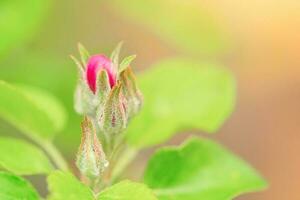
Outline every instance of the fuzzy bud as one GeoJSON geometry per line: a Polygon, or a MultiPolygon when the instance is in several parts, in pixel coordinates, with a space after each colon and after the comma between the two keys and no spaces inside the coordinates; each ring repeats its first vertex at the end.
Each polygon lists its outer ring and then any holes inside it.
{"type": "Polygon", "coordinates": [[[142,106],[143,101],[143,97],[142,94],[138,88],[136,82],[135,77],[130,67],[127,67],[120,75],[120,80],[123,86],[122,89],[124,96],[126,99],[126,106],[129,119],[136,115],[140,110],[142,106]]]}
{"type": "Polygon", "coordinates": [[[117,75],[117,70],[111,60],[103,55],[95,55],[91,56],[85,48],[79,43],[79,50],[81,57],[81,62],[76,59],[75,57],[71,56],[78,68],[79,76],[78,83],[75,92],[75,110],[80,114],[95,117],[97,108],[99,104],[103,104],[103,102],[109,91],[113,88],[116,83],[117,75]]]}
{"type": "Polygon", "coordinates": [[[126,104],[126,100],[123,94],[122,93],[122,85],[119,83],[114,87],[109,95],[107,100],[104,106],[104,108],[99,108],[98,114],[97,121],[99,122],[99,126],[102,131],[109,134],[116,134],[121,132],[125,129],[127,125],[126,104]]]}
{"type": "Polygon", "coordinates": [[[100,176],[108,165],[108,160],[107,162],[106,157],[102,149],[102,147],[97,137],[94,126],[88,117],[85,117],[81,125],[82,131],[82,136],[81,143],[77,156],[76,164],[81,173],[82,174],[89,178],[94,179],[100,176]]]}
{"type": "Polygon", "coordinates": [[[112,141],[116,140],[115,135],[122,132],[127,126],[129,120],[138,113],[141,108],[143,99],[142,95],[136,84],[134,74],[129,66],[136,56],[134,55],[126,57],[119,64],[119,54],[121,47],[121,42],[109,58],[103,55],[90,55],[86,49],[81,45],[79,45],[79,49],[81,57],[81,62],[72,57],[78,67],[79,75],[79,79],[75,94],[75,109],[80,114],[89,116],[97,126],[97,133],[106,148],[111,145],[112,141]]]}
{"type": "Polygon", "coordinates": [[[109,79],[109,83],[111,88],[113,88],[116,83],[116,78],[117,74],[116,69],[114,69],[112,62],[107,58],[103,55],[93,55],[95,56],[91,56],[88,61],[86,71],[86,79],[89,86],[89,87],[93,93],[96,93],[97,88],[96,85],[98,75],[98,71],[99,72],[102,70],[106,71],[109,79]]]}

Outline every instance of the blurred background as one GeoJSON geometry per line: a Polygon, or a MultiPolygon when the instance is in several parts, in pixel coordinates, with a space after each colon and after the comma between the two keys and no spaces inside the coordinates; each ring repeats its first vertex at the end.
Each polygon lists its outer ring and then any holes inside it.
{"type": "MultiPolygon", "coordinates": [[[[158,61],[170,57],[187,57],[201,61],[211,61],[221,63],[232,71],[237,79],[238,91],[236,108],[233,114],[217,134],[211,136],[253,165],[270,183],[269,189],[263,192],[241,196],[238,200],[300,200],[299,188],[300,184],[300,142],[299,138],[300,96],[300,0],[253,0],[249,1],[227,0],[111,0],[75,0],[0,0],[0,78],[15,83],[26,83],[41,87],[55,94],[64,104],[69,111],[68,128],[56,138],[55,142],[68,158],[72,160],[80,141],[79,117],[73,110],[73,93],[77,76],[75,66],[69,58],[70,53],[77,55],[77,43],[81,42],[93,53],[110,53],[117,43],[123,39],[125,43],[122,55],[138,54],[134,66],[136,71],[141,71],[158,61]]],[[[139,162],[133,166],[142,169],[144,161],[150,152],[146,151],[139,157],[139,162]]],[[[15,131],[11,126],[1,122],[0,128],[8,132],[15,131]]],[[[171,143],[179,143],[186,135],[179,135],[172,139],[171,143]]]]}

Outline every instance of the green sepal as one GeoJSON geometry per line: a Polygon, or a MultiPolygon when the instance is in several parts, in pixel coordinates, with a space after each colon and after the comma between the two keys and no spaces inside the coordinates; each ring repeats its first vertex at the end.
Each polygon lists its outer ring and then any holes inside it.
{"type": "Polygon", "coordinates": [[[136,57],[136,55],[132,55],[130,56],[129,56],[123,59],[119,66],[119,73],[123,72],[125,69],[129,67],[131,63],[136,57]]]}
{"type": "Polygon", "coordinates": [[[72,55],[70,55],[70,57],[74,62],[78,68],[78,71],[83,74],[84,72],[85,67],[84,67],[80,61],[75,57],[72,55]]]}
{"type": "Polygon", "coordinates": [[[90,56],[90,54],[86,49],[81,43],[78,43],[78,49],[80,54],[81,60],[83,65],[86,66],[87,63],[90,56]]]}
{"type": "Polygon", "coordinates": [[[90,89],[87,84],[83,78],[79,78],[77,86],[75,90],[74,101],[74,107],[76,112],[82,115],[86,115],[93,116],[97,107],[98,103],[97,99],[93,93],[90,89]]]}
{"type": "Polygon", "coordinates": [[[123,44],[122,40],[121,42],[119,42],[115,49],[113,51],[110,57],[116,70],[117,71],[118,71],[119,65],[119,56],[121,49],[123,45],[123,44]]]}
{"type": "Polygon", "coordinates": [[[97,90],[96,91],[96,96],[98,96],[100,102],[99,107],[103,107],[106,99],[108,95],[111,90],[111,88],[109,82],[108,74],[107,74],[106,70],[101,70],[99,73],[96,85],[97,90]]]}

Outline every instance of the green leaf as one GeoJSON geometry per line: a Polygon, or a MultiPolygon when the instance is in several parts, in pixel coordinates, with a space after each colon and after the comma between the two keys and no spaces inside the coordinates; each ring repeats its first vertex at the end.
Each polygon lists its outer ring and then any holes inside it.
{"type": "Polygon", "coordinates": [[[266,188],[266,183],[255,170],[250,167],[243,161],[230,153],[219,145],[206,139],[192,138],[179,148],[173,147],[167,147],[156,152],[149,162],[145,172],[144,181],[151,188],[152,188],[161,200],[194,200],[198,199],[211,200],[228,200],[246,192],[252,192],[266,188]]]}
{"type": "Polygon", "coordinates": [[[33,36],[35,31],[42,21],[47,13],[49,7],[50,1],[48,0],[27,0],[17,1],[5,0],[1,0],[0,3],[0,48],[0,55],[4,54],[7,51],[11,49],[21,43],[28,41],[33,36]]]}
{"type": "Polygon", "coordinates": [[[16,174],[23,175],[27,175],[47,173],[54,169],[52,165],[44,153],[39,149],[35,146],[19,139],[8,138],[4,137],[0,137],[0,166],[16,174]]]}
{"type": "MultiPolygon", "coordinates": [[[[33,85],[37,87],[45,89],[55,95],[63,104],[66,109],[67,109],[68,117],[67,125],[63,131],[63,134],[57,134],[55,142],[59,147],[63,147],[65,155],[73,155],[75,150],[77,150],[81,135],[78,126],[74,126],[74,124],[80,124],[81,117],[74,112],[74,104],[73,99],[74,91],[74,87],[78,77],[77,71],[75,65],[68,59],[59,60],[52,52],[40,52],[33,53],[27,52],[13,61],[11,59],[1,64],[1,68],[0,79],[7,81],[9,83],[20,83],[28,85],[33,85]],[[47,72],[44,72],[46,68],[47,72]]],[[[16,132],[16,130],[9,126],[7,126],[5,133],[9,133],[16,132]]]]}
{"type": "Polygon", "coordinates": [[[233,110],[235,99],[235,82],[230,72],[216,64],[211,63],[197,62],[185,59],[172,59],[160,63],[154,66],[139,77],[139,85],[144,96],[144,105],[140,113],[129,125],[129,129],[127,135],[127,140],[132,146],[139,147],[146,147],[164,142],[179,131],[194,128],[200,129],[211,133],[216,131],[223,123],[233,110]]]}
{"type": "Polygon", "coordinates": [[[156,200],[157,198],[155,197],[153,192],[145,185],[140,183],[137,183],[127,180],[118,183],[102,191],[97,198],[97,200],[142,200],[156,200]]]}
{"type": "Polygon", "coordinates": [[[187,1],[177,0],[173,1],[163,0],[150,0],[146,1],[136,0],[131,0],[130,2],[122,0],[111,0],[114,7],[119,13],[123,14],[132,20],[138,22],[148,28],[163,39],[174,46],[187,51],[198,54],[201,53],[213,54],[221,52],[228,46],[229,41],[228,36],[224,30],[223,31],[221,21],[219,21],[208,11],[206,7],[201,6],[198,0],[191,0],[187,1]]]}
{"type": "Polygon", "coordinates": [[[94,200],[94,197],[92,191],[75,177],[70,173],[60,171],[56,171],[51,174],[50,175],[47,180],[48,180],[50,194],[48,198],[50,200],[94,200]]]}
{"type": "Polygon", "coordinates": [[[120,73],[126,69],[136,57],[136,55],[133,55],[129,56],[123,59],[120,65],[119,69],[119,73],[120,73]]]}
{"type": "Polygon", "coordinates": [[[3,200],[38,200],[40,199],[38,194],[31,184],[30,184],[26,181],[20,177],[14,175],[6,172],[0,172],[0,199],[3,200]]]}
{"type": "Polygon", "coordinates": [[[60,131],[64,122],[59,122],[55,120],[63,119],[62,115],[55,113],[55,108],[57,112],[59,106],[52,104],[55,100],[51,98],[47,99],[50,94],[42,95],[47,93],[45,92],[34,92],[38,96],[33,95],[34,91],[30,97],[28,95],[28,90],[24,91],[5,82],[0,80],[0,117],[9,122],[19,129],[28,136],[35,140],[38,139],[40,140],[45,139],[52,139],[56,132],[60,131]],[[53,110],[45,111],[47,109],[54,109],[53,110]],[[40,102],[41,100],[46,102],[40,102]]]}
{"type": "Polygon", "coordinates": [[[57,132],[58,132],[62,131],[66,124],[67,118],[67,112],[63,105],[62,104],[56,97],[42,89],[32,86],[30,86],[22,84],[18,84],[17,87],[20,88],[21,92],[23,92],[37,107],[38,108],[46,113],[52,122],[56,131],[57,132]]]}

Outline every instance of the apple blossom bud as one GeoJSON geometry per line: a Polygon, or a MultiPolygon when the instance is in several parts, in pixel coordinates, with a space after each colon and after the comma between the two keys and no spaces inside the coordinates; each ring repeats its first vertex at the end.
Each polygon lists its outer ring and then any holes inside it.
{"type": "Polygon", "coordinates": [[[81,173],[82,174],[89,178],[94,179],[100,176],[108,165],[108,160],[107,162],[106,157],[102,149],[102,147],[96,135],[94,126],[88,117],[85,117],[81,125],[82,131],[82,136],[81,143],[77,156],[76,164],[81,173]]]}
{"type": "Polygon", "coordinates": [[[110,86],[111,88],[116,84],[116,80],[117,74],[116,69],[114,69],[114,67],[111,61],[103,55],[93,55],[95,56],[91,56],[88,61],[86,71],[86,76],[87,82],[89,86],[93,93],[96,93],[96,80],[98,76],[98,72],[101,70],[105,70],[107,72],[109,79],[110,86]]]}
{"type": "Polygon", "coordinates": [[[80,114],[84,115],[95,116],[97,108],[100,104],[102,104],[105,99],[105,97],[111,89],[116,83],[117,74],[113,64],[109,59],[102,55],[94,55],[89,58],[86,66],[84,66],[72,56],[73,59],[79,67],[79,79],[77,87],[75,93],[75,110],[80,114]]]}
{"type": "Polygon", "coordinates": [[[127,102],[126,106],[129,119],[130,118],[131,118],[137,114],[140,110],[142,106],[143,101],[143,97],[142,94],[138,88],[136,82],[135,77],[130,67],[128,67],[123,71],[121,72],[120,76],[120,80],[122,84],[123,85],[122,90],[127,102]]]}
{"type": "Polygon", "coordinates": [[[81,62],[72,57],[78,67],[79,75],[79,79],[75,94],[75,108],[77,112],[83,115],[88,115],[97,125],[97,133],[102,139],[105,147],[110,146],[116,138],[114,138],[115,135],[123,131],[127,126],[129,120],[138,113],[142,105],[143,98],[141,93],[137,86],[133,72],[129,66],[136,56],[134,55],[124,58],[120,64],[118,63],[121,44],[119,44],[115,51],[112,53],[111,60],[103,55],[95,55],[91,56],[85,48],[81,45],[79,47],[81,58],[81,62]]]}
{"type": "Polygon", "coordinates": [[[123,94],[122,93],[122,86],[119,82],[112,90],[108,97],[108,98],[104,106],[104,108],[99,111],[98,110],[97,121],[99,122],[99,126],[102,131],[106,133],[111,135],[116,134],[121,132],[125,129],[127,125],[126,104],[126,100],[123,94]]]}

